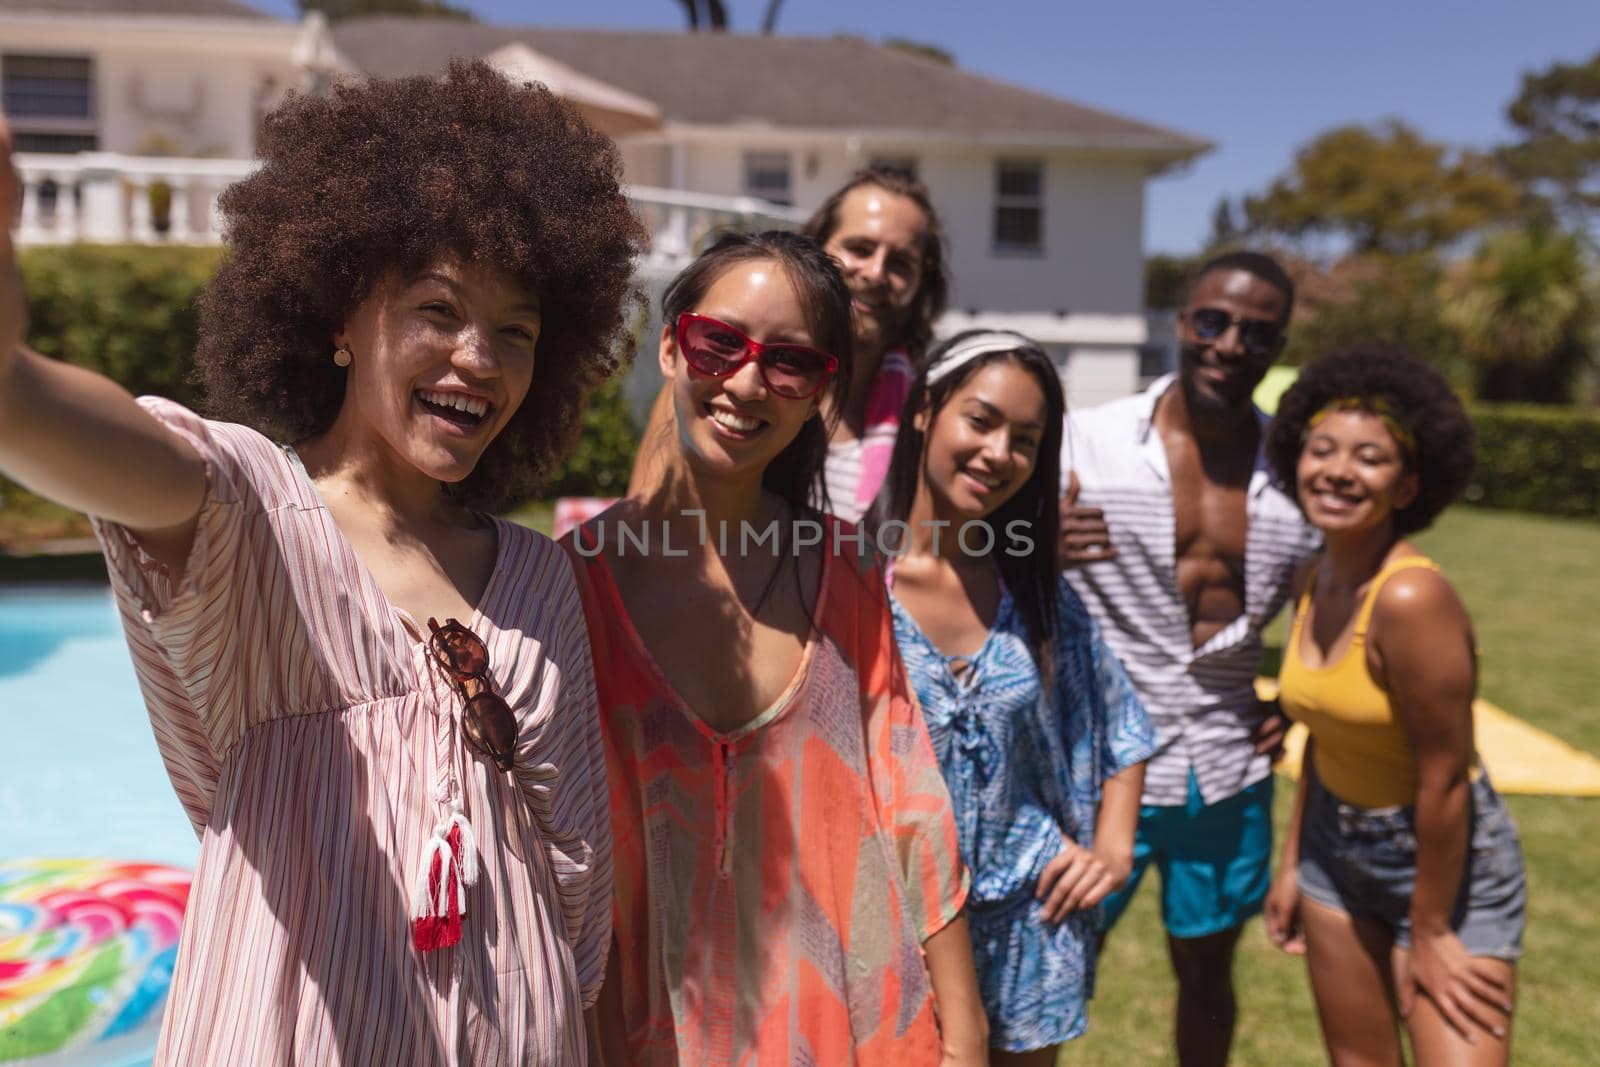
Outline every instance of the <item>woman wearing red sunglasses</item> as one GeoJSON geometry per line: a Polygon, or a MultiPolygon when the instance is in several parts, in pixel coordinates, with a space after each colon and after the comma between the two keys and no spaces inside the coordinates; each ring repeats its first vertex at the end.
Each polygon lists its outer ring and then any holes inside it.
{"type": "MultiPolygon", "coordinates": [[[[566,448],[585,385],[613,370],[641,231],[618,187],[616,148],[543,88],[515,87],[485,66],[458,64],[446,75],[344,86],[327,98],[295,97],[264,123],[260,170],[222,195],[231,246],[203,301],[199,367],[216,420],[155,397],[138,400],[92,373],[21,349],[24,301],[8,234],[0,229],[0,469],[41,493],[94,515],[157,741],[201,844],[156,1061],[177,1064],[582,1064],[586,1054],[582,1013],[598,993],[610,938],[609,828],[590,659],[570,570],[554,543],[490,515],[529,495],[566,448]]],[[[11,219],[19,188],[0,121],[0,218],[11,219]]]]}
{"type": "Polygon", "coordinates": [[[666,477],[646,497],[630,497],[568,535],[596,661],[616,841],[615,945],[597,1013],[606,1061],[619,1064],[846,1063],[984,1063],[984,1024],[962,910],[967,889],[947,792],[894,645],[891,616],[877,568],[846,525],[811,508],[808,495],[829,447],[825,412],[852,368],[849,295],[836,265],[807,237],[770,233],[723,238],[676,279],[666,293],[659,357],[672,399],[674,435],[666,477]]]}

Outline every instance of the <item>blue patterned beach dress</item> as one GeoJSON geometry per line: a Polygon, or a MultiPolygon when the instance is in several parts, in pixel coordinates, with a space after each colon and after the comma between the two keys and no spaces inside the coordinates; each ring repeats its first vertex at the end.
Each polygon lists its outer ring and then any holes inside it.
{"type": "Polygon", "coordinates": [[[903,606],[891,598],[897,644],[926,719],[954,806],[961,849],[973,880],[967,908],[980,986],[994,1046],[1011,1052],[1038,1049],[1076,1038],[1087,1028],[1086,1004],[1093,991],[1100,909],[1074,912],[1059,924],[1047,923],[1033,894],[1045,865],[1061,851],[1063,834],[1084,847],[1091,847],[1104,780],[1152,755],[1155,743],[1152,726],[1119,662],[1102,641],[1081,600],[1063,578],[1059,585],[1053,683],[1047,699],[1041,699],[1040,674],[1030,654],[1024,623],[1004,585],[994,626],[980,650],[972,657],[946,657],[936,649],[903,606]],[[953,658],[970,664],[958,679],[952,669],[953,658]]]}

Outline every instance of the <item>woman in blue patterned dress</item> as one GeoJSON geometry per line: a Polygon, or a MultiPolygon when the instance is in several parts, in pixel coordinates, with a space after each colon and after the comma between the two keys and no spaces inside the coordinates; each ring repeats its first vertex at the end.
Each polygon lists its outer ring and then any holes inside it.
{"type": "Polygon", "coordinates": [[[1144,760],[1153,752],[1153,730],[1121,667],[1101,641],[1083,605],[1060,575],[1056,554],[1058,463],[1065,401],[1054,367],[1036,343],[1009,332],[968,331],[933,352],[912,387],[885,485],[863,522],[866,534],[894,558],[889,571],[897,643],[926,718],[955,808],[961,849],[973,877],[968,912],[995,1064],[1053,1064],[1060,1044],[1083,1033],[1094,977],[1099,901],[1125,881],[1131,865],[1144,760]]]}

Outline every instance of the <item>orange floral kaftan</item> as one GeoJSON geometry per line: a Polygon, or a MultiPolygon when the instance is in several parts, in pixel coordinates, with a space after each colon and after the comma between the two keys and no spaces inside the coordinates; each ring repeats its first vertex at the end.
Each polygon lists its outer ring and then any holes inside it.
{"type": "Polygon", "coordinates": [[[633,628],[603,558],[595,554],[599,518],[563,541],[574,560],[592,646],[612,802],[615,942],[599,1017],[622,1022],[630,1062],[647,1065],[937,1064],[941,1051],[921,943],[959,915],[967,890],[948,793],[895,645],[885,587],[874,563],[835,539],[841,527],[831,518],[814,629],[795,677],[776,703],[738,730],[718,734],[679,699],[633,628]]]}

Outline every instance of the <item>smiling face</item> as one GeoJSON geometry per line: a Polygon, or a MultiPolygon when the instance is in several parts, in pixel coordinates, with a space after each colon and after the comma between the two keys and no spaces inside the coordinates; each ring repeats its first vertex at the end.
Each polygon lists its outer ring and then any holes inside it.
{"type": "MultiPolygon", "coordinates": [[[[757,482],[767,465],[794,439],[827,391],[805,399],[777,396],[768,388],[756,360],[749,360],[725,378],[702,375],[686,364],[670,322],[663,327],[659,351],[660,366],[672,390],[680,448],[692,467],[721,476],[753,475],[757,482]]],[[[720,322],[758,343],[814,346],[813,335],[795,288],[782,266],[771,259],[736,261],[717,277],[691,312],[720,322]]],[[[736,346],[741,341],[730,334],[728,342],[736,346]]]]}
{"type": "Polygon", "coordinates": [[[839,202],[833,231],[823,249],[839,263],[851,292],[853,335],[858,353],[881,353],[902,343],[903,324],[922,284],[923,249],[929,233],[929,219],[913,200],[869,183],[853,188],[839,202]]]}
{"type": "Polygon", "coordinates": [[[985,518],[1017,494],[1035,470],[1048,410],[1045,396],[1034,376],[1010,357],[1001,357],[983,365],[955,388],[931,420],[919,413],[915,425],[927,435],[924,452],[924,479],[937,518],[960,522],[985,518]]]}
{"type": "Polygon", "coordinates": [[[1288,296],[1273,284],[1243,269],[1218,269],[1198,279],[1178,320],[1180,379],[1189,404],[1212,409],[1236,409],[1250,403],[1252,393],[1283,350],[1284,338],[1280,328],[1274,343],[1266,346],[1247,343],[1246,334],[1260,335],[1283,325],[1288,311],[1288,296]],[[1219,312],[1233,321],[1214,337],[1206,337],[1196,312],[1219,312]]]}
{"type": "Polygon", "coordinates": [[[360,304],[334,340],[352,352],[344,401],[334,428],[352,438],[372,437],[401,463],[439,482],[457,482],[468,476],[491,441],[507,424],[529,391],[541,322],[537,297],[494,269],[466,265],[446,256],[412,278],[388,277],[360,304]]]}
{"type": "Polygon", "coordinates": [[[1392,523],[1394,512],[1409,506],[1417,497],[1418,477],[1406,469],[1402,449],[1382,418],[1365,410],[1330,411],[1309,428],[1296,470],[1298,498],[1310,522],[1326,533],[1365,531],[1392,523]]]}

